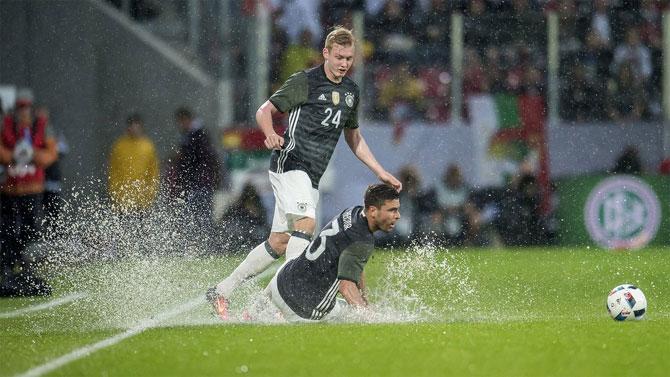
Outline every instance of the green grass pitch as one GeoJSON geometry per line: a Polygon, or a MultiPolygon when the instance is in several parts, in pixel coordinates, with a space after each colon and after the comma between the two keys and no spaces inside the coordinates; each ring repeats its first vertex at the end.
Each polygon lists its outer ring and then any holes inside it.
{"type": "MultiPolygon", "coordinates": [[[[242,376],[581,376],[667,376],[670,363],[670,248],[646,249],[634,252],[612,252],[582,248],[574,249],[470,250],[439,251],[421,250],[379,252],[370,261],[366,271],[377,316],[361,321],[293,325],[280,323],[273,316],[254,312],[255,320],[224,323],[213,317],[204,301],[188,305],[235,266],[241,257],[216,257],[201,259],[159,258],[126,260],[92,264],[78,269],[62,268],[52,272],[56,291],[51,299],[0,299],[0,377],[28,373],[61,376],[242,376]],[[642,321],[614,322],[606,312],[605,302],[608,290],[621,283],[637,284],[648,299],[648,312],[642,321]],[[82,294],[78,299],[51,308],[24,313],[16,312],[76,292],[82,294]],[[83,348],[122,335],[122,339],[88,353],[83,348]],[[54,360],[73,352],[78,356],[53,368],[54,360]],[[50,369],[33,369],[50,364],[50,369]]],[[[234,297],[233,311],[239,312],[252,303],[268,279],[267,275],[257,282],[249,284],[234,297]]]]}

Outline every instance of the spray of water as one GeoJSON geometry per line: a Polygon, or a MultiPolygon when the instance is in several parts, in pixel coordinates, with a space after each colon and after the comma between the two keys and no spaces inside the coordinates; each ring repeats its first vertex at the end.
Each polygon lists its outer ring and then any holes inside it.
{"type": "MultiPolygon", "coordinates": [[[[414,245],[406,250],[389,253],[385,259],[382,277],[370,289],[370,308],[361,310],[348,306],[343,299],[338,299],[335,309],[324,321],[334,323],[384,323],[450,321],[470,321],[481,317],[479,301],[476,292],[476,284],[471,278],[468,266],[458,253],[451,253],[426,242],[419,245],[414,245]]],[[[250,317],[253,322],[270,323],[282,322],[275,310],[262,293],[262,287],[256,280],[245,288],[243,292],[237,292],[233,298],[241,301],[247,317],[237,315],[232,318],[237,321],[247,321],[250,317]]]]}
{"type": "Polygon", "coordinates": [[[445,321],[466,320],[475,314],[479,306],[474,282],[471,278],[468,266],[457,254],[453,254],[446,250],[442,250],[427,241],[410,247],[405,251],[392,254],[391,259],[385,267],[385,272],[380,284],[373,292],[380,321],[388,322],[405,321],[445,321]]]}
{"type": "MultiPolygon", "coordinates": [[[[222,240],[220,234],[240,232],[227,232],[225,223],[213,228],[195,214],[204,213],[178,199],[162,199],[152,210],[140,212],[124,211],[114,207],[93,188],[74,188],[65,201],[62,215],[56,225],[48,230],[38,253],[51,281],[63,291],[85,293],[87,297],[76,302],[75,309],[86,316],[86,320],[74,321],[72,325],[91,329],[126,328],[199,295],[203,295],[203,304],[186,314],[169,320],[164,325],[210,324],[220,323],[204,301],[204,291],[226,276],[239,263],[240,257],[221,258],[221,252],[240,250],[225,250],[220,246],[230,240],[222,240]],[[219,229],[219,236],[211,229],[219,229]]],[[[331,320],[338,322],[400,322],[465,320],[476,314],[477,300],[474,283],[466,265],[459,256],[425,244],[390,254],[381,278],[370,289],[371,310],[362,311],[343,306],[331,320]]],[[[232,322],[284,323],[276,310],[262,292],[273,270],[247,283],[232,296],[232,322]]],[[[243,244],[245,239],[236,239],[236,244],[243,244]]]]}
{"type": "MultiPolygon", "coordinates": [[[[86,298],[78,301],[72,309],[78,311],[87,317],[85,321],[75,321],[77,326],[96,328],[127,328],[142,320],[204,293],[206,289],[223,276],[235,261],[215,257],[215,253],[228,251],[216,248],[220,240],[205,216],[198,216],[206,212],[192,206],[180,199],[161,199],[151,210],[137,211],[115,207],[93,187],[73,189],[65,198],[62,213],[54,225],[46,229],[44,240],[35,251],[43,270],[58,289],[57,294],[71,292],[86,293],[86,298]]],[[[225,223],[219,227],[225,231],[225,223]]]]}

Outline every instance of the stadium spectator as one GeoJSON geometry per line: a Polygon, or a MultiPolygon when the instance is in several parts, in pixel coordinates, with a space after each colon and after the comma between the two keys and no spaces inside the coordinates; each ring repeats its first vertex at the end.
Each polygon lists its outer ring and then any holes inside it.
{"type": "Polygon", "coordinates": [[[533,8],[529,0],[513,0],[511,3],[511,11],[507,14],[503,14],[504,26],[501,30],[505,30],[509,35],[509,44],[518,43],[535,48],[539,48],[542,40],[543,30],[544,24],[542,15],[533,8]]]}
{"type": "Polygon", "coordinates": [[[463,22],[465,34],[464,40],[466,45],[477,49],[482,53],[490,43],[491,34],[490,29],[490,17],[487,17],[486,10],[486,4],[484,0],[470,0],[464,14],[464,20],[463,22]]]}
{"type": "MultiPolygon", "coordinates": [[[[63,200],[61,196],[62,190],[62,174],[60,161],[69,153],[69,146],[63,134],[57,131],[52,125],[57,142],[58,158],[49,166],[45,170],[45,190],[43,198],[43,204],[44,224],[43,226],[45,237],[51,238],[59,236],[60,218],[63,205],[63,200]]],[[[42,116],[50,120],[49,112],[46,107],[41,107],[36,110],[37,116],[42,116]]]]}
{"type": "Polygon", "coordinates": [[[109,158],[108,183],[109,196],[115,209],[123,213],[138,213],[148,210],[154,203],[158,194],[159,180],[159,165],[158,160],[153,142],[144,133],[144,122],[139,114],[132,114],[127,118],[125,132],[113,144],[109,158]]]}
{"type": "Polygon", "coordinates": [[[505,83],[505,92],[516,94],[521,94],[524,88],[524,77],[529,71],[533,69],[533,63],[530,49],[526,46],[520,45],[506,48],[504,51],[506,55],[506,60],[509,66],[506,72],[505,83]]]}
{"type": "MultiPolygon", "coordinates": [[[[276,22],[274,22],[271,37],[271,45],[269,51],[269,57],[270,61],[280,61],[284,59],[285,51],[289,45],[287,32],[276,22]]],[[[282,64],[270,65],[270,72],[269,72],[273,90],[277,90],[281,82],[279,79],[280,75],[282,75],[282,64]]],[[[239,69],[243,68],[243,64],[240,64],[239,69]]],[[[243,74],[240,71],[239,74],[243,74]]]]}
{"type": "Polygon", "coordinates": [[[407,15],[412,14],[413,8],[412,2],[391,0],[386,2],[380,14],[374,17],[369,17],[366,23],[369,29],[370,37],[375,47],[375,60],[386,63],[399,60],[408,61],[412,61],[415,56],[416,39],[414,34],[415,30],[411,20],[407,15]]]}
{"type": "Polygon", "coordinates": [[[568,84],[563,89],[561,96],[562,101],[560,109],[564,119],[578,121],[582,122],[594,119],[602,119],[604,102],[597,99],[601,98],[604,90],[600,82],[588,76],[587,66],[576,60],[568,71],[568,74],[571,78],[568,84]],[[595,106],[599,101],[602,106],[601,107],[595,106]]]}
{"type": "Polygon", "coordinates": [[[501,59],[500,49],[494,46],[490,46],[486,50],[483,64],[486,68],[487,80],[489,84],[490,93],[499,93],[505,90],[504,74],[501,59]]]}
{"type": "Polygon", "coordinates": [[[520,91],[521,94],[528,96],[535,96],[540,97],[545,94],[545,83],[543,73],[535,65],[531,65],[523,72],[522,81],[520,91]]]}
{"type": "Polygon", "coordinates": [[[428,194],[427,202],[436,204],[431,216],[429,229],[437,235],[439,242],[447,246],[459,246],[472,243],[478,231],[478,211],[470,200],[470,190],[466,185],[459,166],[455,164],[449,164],[442,178],[428,194]]]}
{"type": "Polygon", "coordinates": [[[192,110],[186,107],[180,107],[173,113],[181,134],[181,141],[178,151],[170,163],[168,174],[171,194],[183,202],[186,213],[185,221],[189,229],[199,229],[189,236],[192,241],[210,246],[212,232],[213,204],[214,192],[221,183],[222,175],[221,167],[218,156],[200,118],[196,118],[192,110]]]}
{"type": "Polygon", "coordinates": [[[3,121],[0,137],[0,164],[4,165],[7,171],[7,177],[0,187],[0,225],[0,269],[2,280],[0,287],[0,296],[20,296],[51,295],[51,286],[34,272],[34,265],[24,253],[27,246],[38,238],[42,224],[42,203],[44,191],[44,169],[53,163],[57,157],[57,146],[47,119],[42,114],[38,115],[33,112],[32,94],[25,92],[17,96],[15,112],[6,116],[3,121]]]}
{"type": "Polygon", "coordinates": [[[234,253],[242,251],[256,245],[264,240],[270,230],[267,223],[266,212],[259,194],[255,186],[247,182],[234,203],[227,209],[220,220],[221,224],[220,228],[223,232],[223,250],[234,253]]]}
{"type": "Polygon", "coordinates": [[[320,5],[318,1],[306,0],[276,0],[275,3],[277,15],[277,23],[282,29],[286,31],[289,44],[300,44],[301,35],[304,30],[308,30],[312,38],[310,45],[316,45],[321,40],[322,30],[319,13],[319,9],[320,5]]]}
{"type": "Polygon", "coordinates": [[[452,77],[445,67],[435,66],[429,66],[421,69],[418,74],[418,78],[423,88],[422,99],[423,103],[421,107],[424,111],[424,117],[427,121],[434,122],[444,122],[448,120],[450,103],[450,85],[452,77]]]}
{"type": "Polygon", "coordinates": [[[312,37],[311,33],[308,29],[304,29],[301,33],[299,43],[295,44],[292,43],[287,46],[281,59],[280,81],[283,82],[288,79],[289,76],[294,73],[310,67],[319,63],[320,55],[316,49],[312,47],[312,37]]]}
{"type": "Polygon", "coordinates": [[[590,29],[592,32],[592,37],[598,45],[607,48],[611,48],[613,38],[612,23],[613,13],[608,0],[594,0],[593,4],[594,10],[590,22],[590,29]]]}
{"type": "Polygon", "coordinates": [[[547,239],[545,220],[541,212],[541,202],[539,186],[536,177],[528,172],[522,172],[511,181],[501,200],[499,216],[496,221],[496,226],[504,244],[508,246],[527,246],[545,244],[547,239]]]}
{"type": "Polygon", "coordinates": [[[417,50],[420,64],[425,65],[448,65],[449,49],[445,47],[449,45],[450,26],[452,6],[448,0],[430,0],[427,7],[420,14],[416,25],[419,43],[417,50]]]}
{"type": "Polygon", "coordinates": [[[616,161],[615,165],[612,171],[613,174],[624,174],[639,175],[643,172],[641,158],[640,160],[639,150],[634,146],[627,146],[624,150],[618,157],[616,161]]]}
{"type": "Polygon", "coordinates": [[[647,82],[651,76],[652,72],[652,68],[651,55],[649,49],[641,43],[638,27],[633,26],[627,29],[625,36],[625,41],[616,47],[614,54],[611,70],[615,75],[620,73],[620,66],[627,64],[632,68],[633,80],[641,82],[643,87],[646,88],[647,82]]]}
{"type": "Polygon", "coordinates": [[[387,110],[390,121],[394,124],[402,124],[414,119],[421,110],[424,104],[422,95],[424,88],[422,82],[410,72],[410,67],[408,63],[403,62],[394,65],[387,80],[380,84],[378,100],[378,109],[381,111],[387,110]]]}
{"type": "Polygon", "coordinates": [[[566,52],[576,52],[581,46],[581,44],[578,36],[579,26],[579,21],[577,7],[575,0],[558,0],[557,2],[548,2],[548,7],[551,8],[556,7],[559,21],[559,42],[561,51],[566,52]]]}
{"type": "MultiPolygon", "coordinates": [[[[545,1],[523,0],[507,1],[473,0],[465,2],[451,2],[443,0],[380,0],[363,2],[359,0],[339,0],[321,3],[321,21],[331,24],[338,17],[342,20],[349,20],[352,9],[366,9],[366,33],[374,46],[374,56],[365,69],[373,76],[374,88],[381,88],[391,75],[383,74],[399,61],[409,63],[418,77],[423,77],[425,72],[447,66],[449,55],[449,30],[452,12],[463,12],[465,45],[478,51],[484,67],[491,94],[506,92],[513,94],[529,91],[542,93],[546,60],[544,49],[546,33],[546,22],[538,10],[557,11],[559,20],[559,38],[561,58],[561,90],[563,105],[572,102],[567,93],[594,90],[596,95],[586,97],[579,116],[574,115],[570,109],[561,108],[561,114],[571,119],[598,120],[607,119],[604,102],[607,95],[606,84],[610,76],[618,75],[619,60],[631,60],[627,56],[637,54],[641,64],[634,64],[636,77],[641,74],[644,88],[647,93],[646,118],[660,115],[661,107],[659,99],[662,55],[659,49],[661,5],[652,0],[637,2],[612,3],[606,0],[598,0],[592,3],[576,0],[553,0],[545,1]],[[626,43],[619,44],[619,57],[613,60],[614,47],[627,29],[638,29],[641,48],[651,47],[651,59],[644,58],[644,53],[624,52],[626,43]],[[583,86],[571,77],[574,59],[587,66],[584,74],[591,80],[583,86]]],[[[444,121],[443,111],[438,111],[427,101],[410,119],[424,119],[430,121],[444,121]]],[[[367,116],[390,119],[392,114],[379,106],[370,106],[373,112],[367,116]]],[[[424,97],[433,98],[424,92],[424,97]]]]}
{"type": "Polygon", "coordinates": [[[602,40],[593,29],[589,29],[586,33],[584,45],[584,48],[577,53],[578,61],[585,66],[586,71],[589,80],[598,81],[605,81],[604,78],[608,77],[609,69],[609,63],[612,58],[612,53],[609,44],[602,40]]]}
{"type": "Polygon", "coordinates": [[[640,29],[640,40],[648,47],[654,49],[658,49],[662,48],[662,15],[661,2],[654,0],[641,0],[640,18],[641,18],[639,27],[640,29]]]}
{"type": "Polygon", "coordinates": [[[382,234],[378,239],[378,243],[383,246],[400,247],[405,247],[409,245],[416,239],[421,237],[423,233],[424,224],[430,211],[429,209],[430,205],[426,197],[426,193],[422,189],[421,177],[419,171],[413,165],[406,165],[399,170],[398,177],[404,187],[400,194],[400,199],[402,203],[402,216],[396,223],[396,225],[391,232],[382,234]]]}
{"type": "Polygon", "coordinates": [[[618,71],[615,77],[609,80],[606,105],[610,119],[617,121],[639,121],[646,115],[647,103],[647,97],[643,82],[637,79],[634,73],[634,69],[631,63],[627,62],[618,66],[618,71]]]}
{"type": "Polygon", "coordinates": [[[465,49],[464,60],[463,85],[463,93],[465,97],[472,95],[480,94],[489,92],[489,83],[485,68],[482,63],[480,56],[476,50],[469,47],[465,49]]]}

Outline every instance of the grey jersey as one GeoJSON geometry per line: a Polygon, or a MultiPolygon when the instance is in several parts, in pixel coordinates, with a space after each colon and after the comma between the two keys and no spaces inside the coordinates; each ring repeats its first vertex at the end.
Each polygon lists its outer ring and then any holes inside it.
{"type": "Polygon", "coordinates": [[[323,64],[310,69],[293,74],[269,100],[280,112],[288,112],[288,127],[284,134],[284,145],[280,151],[273,151],[271,159],[271,171],[281,173],[292,170],[301,170],[306,172],[310,178],[313,187],[318,189],[319,182],[329,162],[343,128],[358,128],[357,111],[359,100],[359,87],[347,76],[339,83],[332,82],[326,76],[323,64]]]}
{"type": "Polygon", "coordinates": [[[277,275],[277,287],[282,298],[291,309],[302,318],[318,320],[331,311],[335,304],[335,297],[338,292],[340,279],[347,280],[358,283],[365,265],[373,251],[373,236],[369,229],[367,220],[363,214],[363,207],[357,206],[344,211],[325,226],[319,235],[310,244],[300,256],[286,263],[277,275]]]}

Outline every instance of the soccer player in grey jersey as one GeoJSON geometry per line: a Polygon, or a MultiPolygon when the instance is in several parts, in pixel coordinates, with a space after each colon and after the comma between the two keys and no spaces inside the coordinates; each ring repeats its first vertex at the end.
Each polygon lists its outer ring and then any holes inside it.
{"type": "Polygon", "coordinates": [[[347,209],[326,225],[321,232],[298,257],[286,262],[275,275],[266,290],[271,300],[280,310],[288,321],[321,320],[334,309],[338,291],[351,306],[367,307],[363,275],[364,267],[373,251],[373,233],[378,230],[389,232],[400,217],[399,208],[399,193],[391,186],[383,184],[369,186],[365,194],[364,205],[347,209]]]}
{"type": "Polygon", "coordinates": [[[285,254],[288,260],[297,256],[308,244],[314,231],[319,182],[342,132],[352,152],[382,181],[401,191],[401,183],[383,168],[373,155],[358,128],[357,112],[359,101],[359,91],[357,85],[346,75],[353,62],[354,50],[354,39],[351,31],[342,27],[336,27],[327,35],[323,51],[324,63],[317,67],[293,74],[256,112],[256,121],[266,137],[265,146],[273,151],[269,175],[275,198],[275,206],[272,228],[268,240],[254,248],[230,276],[208,291],[207,296],[222,320],[227,318],[228,298],[241,283],[263,271],[276,259],[285,254]],[[273,128],[272,115],[278,112],[288,112],[289,125],[283,136],[278,135],[273,128]]]}

